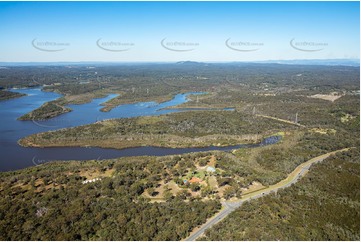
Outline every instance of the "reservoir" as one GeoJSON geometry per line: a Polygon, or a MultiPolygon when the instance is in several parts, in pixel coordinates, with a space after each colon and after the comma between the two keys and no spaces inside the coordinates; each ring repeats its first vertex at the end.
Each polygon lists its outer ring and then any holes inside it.
{"type": "Polygon", "coordinates": [[[109,112],[101,112],[101,104],[115,97],[117,94],[111,94],[103,98],[94,99],[89,103],[77,105],[69,105],[72,111],[51,119],[42,121],[20,121],[16,119],[21,116],[39,107],[46,102],[54,100],[62,96],[52,92],[44,92],[39,88],[29,88],[27,89],[18,89],[13,91],[26,94],[28,96],[2,101],[0,101],[0,115],[1,119],[0,132],[0,150],[1,154],[0,161],[0,171],[6,171],[15,170],[56,160],[75,160],[108,159],[129,156],[147,155],[156,156],[168,155],[202,151],[221,150],[230,150],[242,147],[246,147],[250,148],[275,143],[279,141],[280,137],[270,137],[257,144],[240,145],[224,147],[217,147],[213,146],[201,148],[171,148],[149,147],[150,146],[129,148],[120,150],[114,149],[95,148],[71,147],[47,148],[29,148],[22,147],[17,144],[18,140],[26,136],[36,133],[88,124],[107,119],[157,115],[183,111],[182,109],[166,109],[187,102],[187,96],[193,94],[202,94],[200,93],[184,93],[175,95],[173,99],[163,103],[149,102],[142,102],[138,103],[121,105],[113,109],[109,112]]]}

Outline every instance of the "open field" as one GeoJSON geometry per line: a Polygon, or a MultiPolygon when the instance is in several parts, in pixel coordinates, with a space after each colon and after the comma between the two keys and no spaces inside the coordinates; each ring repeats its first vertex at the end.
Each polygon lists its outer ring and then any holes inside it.
{"type": "Polygon", "coordinates": [[[317,98],[333,102],[342,97],[342,95],[332,94],[328,95],[324,94],[316,94],[309,97],[313,98],[317,98]]]}

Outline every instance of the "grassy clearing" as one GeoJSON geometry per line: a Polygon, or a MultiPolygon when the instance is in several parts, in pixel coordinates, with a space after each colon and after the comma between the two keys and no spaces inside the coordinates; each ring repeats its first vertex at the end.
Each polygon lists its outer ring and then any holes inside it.
{"type": "Polygon", "coordinates": [[[315,98],[324,100],[333,102],[342,97],[344,95],[337,95],[337,93],[332,93],[328,95],[326,94],[316,94],[309,97],[311,98],[315,98]]]}
{"type": "Polygon", "coordinates": [[[353,119],[357,118],[357,117],[350,114],[345,114],[345,115],[341,117],[341,121],[342,123],[346,123],[353,120],[353,119]]]}
{"type": "Polygon", "coordinates": [[[313,132],[321,134],[336,134],[337,131],[334,129],[318,128],[313,128],[309,130],[312,132],[313,132]]]}

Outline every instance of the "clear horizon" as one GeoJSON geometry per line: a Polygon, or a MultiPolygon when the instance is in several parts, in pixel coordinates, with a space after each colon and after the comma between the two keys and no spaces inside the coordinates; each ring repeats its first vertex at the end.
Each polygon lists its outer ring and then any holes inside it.
{"type": "Polygon", "coordinates": [[[244,62],[284,60],[359,59],[360,41],[359,2],[0,2],[0,16],[2,37],[0,41],[0,62],[175,62],[188,60],[202,62],[244,62]]]}

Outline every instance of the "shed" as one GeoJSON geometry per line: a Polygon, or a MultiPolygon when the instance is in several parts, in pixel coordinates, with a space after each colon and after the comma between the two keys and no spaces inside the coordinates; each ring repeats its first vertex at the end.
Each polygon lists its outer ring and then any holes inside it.
{"type": "Polygon", "coordinates": [[[211,173],[216,172],[216,169],[214,167],[210,166],[209,165],[206,169],[207,172],[213,172],[211,173]]]}

